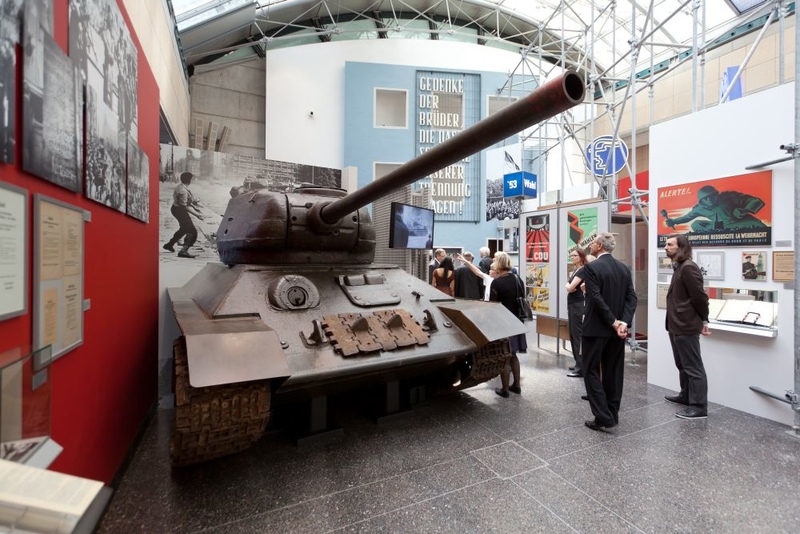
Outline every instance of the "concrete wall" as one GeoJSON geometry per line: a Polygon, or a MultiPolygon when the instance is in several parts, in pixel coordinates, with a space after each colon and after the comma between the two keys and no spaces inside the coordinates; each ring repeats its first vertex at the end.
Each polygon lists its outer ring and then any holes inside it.
{"type": "MultiPolygon", "coordinates": [[[[203,133],[205,140],[201,148],[214,151],[214,147],[207,146],[210,122],[217,123],[220,136],[224,127],[228,127],[231,132],[227,147],[223,152],[265,159],[265,59],[255,59],[248,62],[218,70],[195,74],[190,81],[192,125],[198,119],[203,121],[203,133]]],[[[194,144],[194,131],[189,133],[194,144]]]]}
{"type": "Polygon", "coordinates": [[[165,0],[121,0],[133,28],[140,37],[141,47],[154,74],[159,90],[159,105],[177,139],[179,145],[189,146],[189,128],[190,106],[189,89],[175,39],[174,26],[169,17],[165,0]]]}

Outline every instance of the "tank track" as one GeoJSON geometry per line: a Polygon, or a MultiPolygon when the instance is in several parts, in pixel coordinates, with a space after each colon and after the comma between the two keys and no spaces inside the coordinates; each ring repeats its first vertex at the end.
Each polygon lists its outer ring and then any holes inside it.
{"type": "Polygon", "coordinates": [[[505,338],[489,343],[479,350],[469,355],[468,359],[459,369],[462,378],[460,384],[453,388],[454,391],[460,390],[480,384],[489,380],[499,375],[504,366],[506,361],[511,355],[509,340],[505,338]]]}
{"type": "Polygon", "coordinates": [[[170,447],[172,465],[180,466],[203,462],[239,452],[253,445],[263,435],[270,418],[271,386],[269,381],[250,382],[198,388],[192,387],[189,382],[187,353],[185,339],[182,335],[173,344],[174,365],[173,390],[175,394],[175,422],[170,447]]]}

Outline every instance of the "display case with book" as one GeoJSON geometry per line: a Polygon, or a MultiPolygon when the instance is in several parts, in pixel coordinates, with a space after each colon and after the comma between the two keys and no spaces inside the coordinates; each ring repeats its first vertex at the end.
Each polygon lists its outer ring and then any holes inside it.
{"type": "Polygon", "coordinates": [[[34,351],[27,347],[18,347],[0,353],[0,532],[60,533],[87,534],[93,531],[111,495],[111,490],[101,482],[46,470],[62,449],[50,436],[51,422],[51,407],[50,366],[46,365],[50,358],[49,347],[34,351]]]}
{"type": "Polygon", "coordinates": [[[771,291],[750,290],[730,288],[708,288],[709,298],[709,327],[713,330],[729,331],[771,338],[777,337],[778,332],[777,323],[777,292],[771,291]]]}
{"type": "Polygon", "coordinates": [[[17,347],[0,353],[0,459],[20,463],[42,467],[47,467],[62,450],[50,437],[51,419],[51,393],[48,368],[36,371],[36,361],[46,356],[47,348],[34,352],[28,347],[17,347]]]}
{"type": "Polygon", "coordinates": [[[0,459],[0,532],[81,534],[93,532],[111,496],[111,489],[104,486],[102,482],[74,476],[0,459]]]}

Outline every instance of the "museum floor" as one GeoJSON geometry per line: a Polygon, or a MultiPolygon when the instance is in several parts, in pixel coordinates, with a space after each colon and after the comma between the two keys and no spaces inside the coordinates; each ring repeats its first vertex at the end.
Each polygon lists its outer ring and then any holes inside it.
{"type": "Polygon", "coordinates": [[[605,433],[590,430],[582,423],[591,416],[587,402],[581,400],[583,380],[565,376],[572,357],[536,349],[536,335],[528,335],[533,347],[522,356],[522,394],[503,399],[494,393],[497,380],[454,395],[430,398],[407,416],[376,424],[366,412],[364,393],[332,397],[329,407],[344,431],[335,439],[298,447],[284,432],[272,431],[253,448],[238,455],[190,468],[170,469],[168,447],[171,409],[160,408],[150,423],[98,527],[98,532],[194,533],[357,532],[693,532],[800,532],[800,440],[786,434],[786,426],[713,404],[707,420],[690,421],[675,418],[676,407],[662,400],[670,391],[646,383],[646,356],[637,352],[638,366],[626,366],[625,389],[619,425],[605,433]]]}

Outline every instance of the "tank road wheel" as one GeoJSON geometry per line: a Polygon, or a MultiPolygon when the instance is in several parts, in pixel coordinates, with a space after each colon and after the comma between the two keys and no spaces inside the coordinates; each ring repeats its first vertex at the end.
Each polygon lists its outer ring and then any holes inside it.
{"type": "Polygon", "coordinates": [[[268,380],[198,388],[192,387],[189,382],[185,337],[179,337],[173,344],[174,363],[175,423],[170,446],[170,453],[173,465],[185,465],[199,463],[241,451],[253,445],[264,433],[270,414],[271,387],[268,380]]]}

